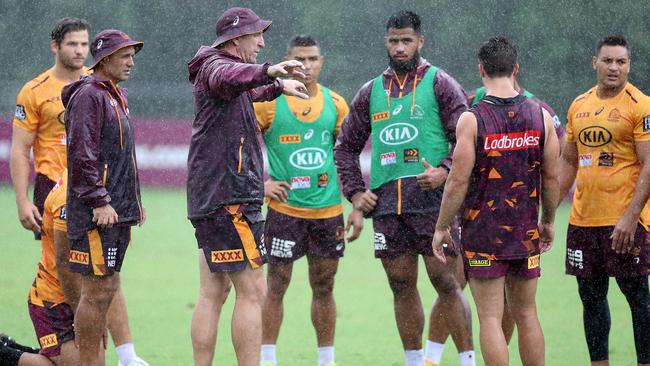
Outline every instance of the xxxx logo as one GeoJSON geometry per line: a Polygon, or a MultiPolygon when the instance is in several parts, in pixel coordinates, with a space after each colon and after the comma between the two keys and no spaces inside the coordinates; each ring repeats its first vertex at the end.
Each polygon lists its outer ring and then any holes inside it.
{"type": "Polygon", "coordinates": [[[243,252],[240,248],[236,250],[229,250],[213,251],[211,252],[212,262],[216,263],[237,262],[244,261],[243,252]]]}
{"type": "Polygon", "coordinates": [[[85,264],[89,264],[89,254],[83,252],[72,250],[70,252],[69,261],[75,263],[85,264]]]}
{"type": "Polygon", "coordinates": [[[50,333],[52,334],[49,334],[39,338],[39,343],[41,347],[43,349],[51,347],[58,345],[58,341],[57,337],[55,333],[50,333]]]}

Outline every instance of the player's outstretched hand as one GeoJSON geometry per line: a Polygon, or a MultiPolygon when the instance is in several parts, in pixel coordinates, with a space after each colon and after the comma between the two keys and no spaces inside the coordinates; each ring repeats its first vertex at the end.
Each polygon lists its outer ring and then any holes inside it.
{"type": "Polygon", "coordinates": [[[432,244],[433,253],[435,257],[443,263],[447,262],[444,252],[444,248],[452,245],[452,241],[449,229],[436,229],[433,239],[432,244]]]}
{"type": "Polygon", "coordinates": [[[552,223],[545,223],[540,221],[538,224],[538,230],[540,238],[540,249],[541,253],[548,252],[551,248],[553,243],[554,233],[554,228],[552,223]]]}
{"type": "Polygon", "coordinates": [[[99,207],[93,209],[93,221],[98,227],[102,228],[111,228],[115,224],[117,224],[118,220],[118,215],[115,211],[110,204],[106,204],[106,205],[99,207]]]}
{"type": "Polygon", "coordinates": [[[347,224],[345,228],[346,233],[349,233],[349,231],[352,227],[352,234],[347,237],[347,241],[351,242],[358,239],[363,229],[364,221],[363,212],[354,208],[353,211],[349,214],[347,224]]]}
{"type": "Polygon", "coordinates": [[[370,190],[366,190],[365,192],[358,192],[354,194],[351,200],[352,202],[353,208],[361,211],[366,213],[372,211],[376,207],[378,197],[370,190]]]}
{"type": "Polygon", "coordinates": [[[294,60],[287,60],[271,66],[267,70],[267,75],[270,77],[297,77],[304,78],[305,76],[302,70],[304,70],[304,65],[300,61],[294,60]]]}
{"type": "Polygon", "coordinates": [[[610,237],[612,240],[612,250],[620,254],[630,252],[634,244],[634,238],[637,226],[638,217],[625,213],[618,221],[610,237]]]}
{"type": "Polygon", "coordinates": [[[269,198],[275,200],[279,202],[286,203],[288,198],[288,191],[292,188],[287,182],[281,181],[277,181],[270,179],[265,182],[264,187],[264,195],[269,198]]]}
{"type": "Polygon", "coordinates": [[[42,218],[36,206],[32,202],[27,200],[27,201],[18,204],[19,219],[22,225],[25,229],[30,230],[36,233],[41,231],[40,223],[42,222],[42,218]]]}
{"type": "Polygon", "coordinates": [[[447,170],[443,168],[431,166],[423,157],[421,161],[425,171],[417,176],[416,178],[419,185],[422,190],[427,190],[434,189],[444,184],[447,178],[448,174],[447,170]]]}
{"type": "Polygon", "coordinates": [[[309,99],[309,96],[306,94],[307,90],[303,83],[299,81],[295,80],[288,79],[282,81],[283,85],[283,93],[287,95],[292,96],[298,97],[302,99],[309,99]]]}

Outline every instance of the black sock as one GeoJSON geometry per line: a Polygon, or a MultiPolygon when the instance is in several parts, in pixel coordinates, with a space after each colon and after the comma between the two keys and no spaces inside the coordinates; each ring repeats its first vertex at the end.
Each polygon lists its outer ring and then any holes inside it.
{"type": "Polygon", "coordinates": [[[0,345],[0,366],[17,366],[19,362],[21,356],[24,352],[17,349],[11,348],[7,346],[0,345]]]}
{"type": "Polygon", "coordinates": [[[585,335],[590,356],[591,362],[608,360],[608,338],[611,326],[611,321],[607,297],[609,277],[589,278],[583,278],[577,277],[578,287],[580,297],[583,304],[583,320],[585,335]]]}
{"type": "Polygon", "coordinates": [[[650,364],[650,295],[648,285],[648,276],[641,276],[639,277],[617,278],[617,282],[620,289],[625,296],[631,309],[635,344],[637,355],[637,362],[641,364],[650,364]]]}

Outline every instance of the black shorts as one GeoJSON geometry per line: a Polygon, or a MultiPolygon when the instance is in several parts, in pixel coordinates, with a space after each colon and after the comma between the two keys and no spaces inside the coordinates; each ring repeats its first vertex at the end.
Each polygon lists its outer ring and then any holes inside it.
{"type": "Polygon", "coordinates": [[[120,271],[125,254],[131,239],[131,226],[114,226],[109,229],[101,229],[97,228],[89,231],[84,235],[70,240],[70,254],[69,259],[71,271],[87,275],[103,276],[112,274],[120,271]]]}
{"type": "MultiPolygon", "coordinates": [[[[44,213],[44,204],[47,197],[50,192],[56,184],[56,182],[51,180],[49,177],[38,172],[35,176],[33,198],[33,204],[37,207],[38,211],[42,217],[44,213]]],[[[41,233],[39,232],[34,234],[36,240],[41,240],[41,233]]],[[[42,226],[42,222],[38,224],[42,226]]]]}
{"type": "Polygon", "coordinates": [[[612,240],[610,236],[615,226],[587,227],[576,226],[569,224],[567,232],[567,248],[565,266],[567,274],[579,277],[591,278],[604,276],[617,277],[634,277],[648,274],[648,245],[646,241],[647,233],[641,224],[637,226],[634,245],[631,253],[617,253],[611,249],[612,240]]]}
{"type": "Polygon", "coordinates": [[[74,326],[73,324],[74,312],[67,303],[62,303],[52,307],[40,306],[28,302],[29,315],[30,315],[41,350],[38,353],[49,358],[55,357],[60,355],[63,343],[74,340],[74,326]]]}
{"type": "Polygon", "coordinates": [[[269,257],[269,263],[276,264],[285,264],[293,262],[306,254],[310,256],[333,258],[339,258],[343,256],[345,246],[344,241],[344,222],[343,215],[322,219],[309,219],[290,216],[269,208],[266,221],[264,234],[266,247],[269,257]]]}
{"type": "Polygon", "coordinates": [[[195,236],[197,240],[199,249],[202,249],[211,272],[235,272],[242,271],[249,265],[254,269],[263,265],[267,260],[266,250],[264,246],[264,219],[259,206],[241,205],[237,204],[223,207],[210,217],[199,219],[192,219],[191,223],[195,229],[195,236]]]}
{"type": "MultiPolygon", "coordinates": [[[[395,258],[407,253],[429,256],[433,256],[432,242],[437,219],[437,215],[431,214],[404,214],[400,215],[384,215],[373,218],[375,258],[395,258]]],[[[453,245],[444,249],[445,255],[457,257],[460,253],[459,246],[459,230],[455,219],[452,228],[452,235],[453,245]]]]}

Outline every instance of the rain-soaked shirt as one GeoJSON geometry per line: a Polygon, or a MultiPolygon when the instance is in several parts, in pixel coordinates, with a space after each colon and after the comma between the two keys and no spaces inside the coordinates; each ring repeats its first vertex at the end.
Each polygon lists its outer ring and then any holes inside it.
{"type": "MultiPolygon", "coordinates": [[[[343,194],[350,200],[354,194],[367,190],[361,172],[359,157],[371,133],[370,101],[373,82],[371,79],[358,91],[350,107],[350,112],[343,124],[336,144],[334,157],[342,185],[343,194]]],[[[377,207],[370,215],[377,216],[391,214],[416,213],[437,213],[442,199],[442,186],[434,190],[422,190],[417,183],[416,177],[407,177],[390,181],[373,190],[378,197],[377,207]]],[[[451,145],[450,152],[454,151],[456,125],[460,115],[467,110],[467,102],[464,91],[458,82],[439,68],[433,82],[433,90],[439,106],[439,113],[447,138],[451,145]]],[[[399,80],[391,68],[383,72],[383,86],[390,98],[400,98],[412,92],[414,86],[420,81],[432,65],[422,58],[419,66],[407,74],[405,80],[399,80]]],[[[449,170],[451,166],[451,153],[439,165],[449,170]]]]}

